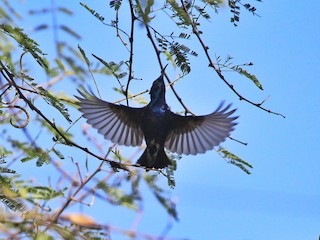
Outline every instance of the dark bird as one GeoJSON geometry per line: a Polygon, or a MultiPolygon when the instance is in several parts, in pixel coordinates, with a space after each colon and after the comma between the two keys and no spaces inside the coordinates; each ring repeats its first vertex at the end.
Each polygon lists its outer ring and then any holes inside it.
{"type": "Polygon", "coordinates": [[[213,113],[202,116],[180,116],[170,111],[165,99],[165,86],[163,78],[163,73],[159,78],[153,82],[150,92],[151,100],[148,105],[142,108],[134,108],[122,105],[118,105],[104,101],[85,91],[78,91],[83,97],[76,97],[79,101],[79,110],[83,113],[83,117],[107,139],[119,145],[132,146],[141,146],[143,139],[146,141],[147,147],[142,155],[137,162],[139,165],[151,168],[164,168],[172,163],[165,153],[164,148],[179,154],[194,155],[205,152],[214,148],[226,139],[234,129],[236,117],[231,116],[237,109],[228,111],[231,105],[224,107],[222,102],[213,113]]]}

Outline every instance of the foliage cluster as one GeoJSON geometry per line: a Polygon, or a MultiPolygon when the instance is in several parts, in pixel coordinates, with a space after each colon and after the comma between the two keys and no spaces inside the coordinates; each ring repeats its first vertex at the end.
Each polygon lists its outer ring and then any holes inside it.
{"type": "MultiPolygon", "coordinates": [[[[104,9],[93,9],[90,4],[80,3],[83,8],[83,14],[90,14],[98,20],[97,24],[103,23],[108,31],[112,29],[123,46],[123,50],[128,52],[128,58],[121,61],[107,61],[95,55],[90,58],[78,44],[81,37],[74,28],[66,23],[59,24],[57,20],[62,15],[70,18],[75,17],[72,8],[53,5],[44,9],[30,9],[28,15],[21,16],[16,10],[11,1],[1,0],[0,51],[0,141],[4,143],[0,145],[0,199],[3,204],[0,215],[0,227],[1,237],[12,239],[26,237],[34,239],[54,239],[58,237],[69,239],[107,239],[114,232],[133,237],[152,239],[159,237],[139,232],[135,229],[120,229],[108,224],[103,225],[84,213],[71,213],[66,210],[76,206],[92,206],[98,201],[115,206],[120,206],[141,213],[143,204],[141,185],[145,185],[173,219],[178,219],[178,213],[168,190],[161,186],[161,179],[167,179],[168,186],[175,187],[174,174],[177,165],[165,170],[142,169],[137,166],[116,146],[112,145],[106,150],[88,130],[88,126],[84,126],[82,130],[84,138],[88,140],[88,145],[79,145],[73,132],[79,119],[75,119],[70,110],[76,107],[74,98],[63,93],[56,91],[54,87],[61,82],[72,82],[75,89],[81,87],[85,79],[94,79],[96,74],[102,74],[115,79],[119,85],[117,89],[128,105],[130,98],[144,105],[143,93],[130,94],[130,84],[134,79],[133,62],[140,60],[134,58],[134,53],[141,50],[135,44],[135,25],[140,24],[146,29],[148,39],[154,50],[154,54],[162,70],[167,61],[180,70],[181,76],[173,81],[166,75],[168,83],[187,115],[191,113],[175,89],[173,84],[189,73],[192,67],[189,59],[200,56],[191,47],[196,40],[201,45],[208,64],[222,81],[224,81],[239,98],[265,111],[278,114],[262,107],[262,103],[254,103],[242,96],[224,76],[223,71],[233,71],[253,82],[259,89],[263,89],[261,84],[254,74],[249,73],[247,69],[252,63],[234,65],[230,56],[225,62],[219,57],[213,57],[202,37],[205,30],[200,28],[203,21],[209,21],[217,14],[222,6],[230,8],[232,22],[235,26],[239,24],[241,9],[247,10],[256,16],[256,8],[250,3],[245,3],[241,0],[229,0],[227,4],[221,0],[178,1],[168,0],[160,3],[152,0],[134,1],[111,0],[105,7],[113,10],[114,16],[104,17],[104,9]],[[52,24],[40,22],[33,28],[35,32],[43,34],[54,33],[55,53],[46,56],[47,50],[42,48],[25,30],[18,27],[23,19],[42,15],[52,15],[52,24]],[[50,165],[53,171],[47,183],[33,179],[26,179],[19,165],[34,163],[34,172],[40,172],[42,167],[50,165]],[[157,14],[162,14],[175,23],[176,28],[161,33],[153,24],[158,21],[157,14]],[[42,69],[47,81],[37,77],[33,72],[35,61],[37,68],[42,69]],[[120,10],[130,17],[130,21],[125,21],[119,17],[120,10]],[[74,41],[65,41],[57,36],[62,32],[74,41]],[[83,158],[75,160],[74,156],[82,154],[83,158]],[[196,37],[190,41],[190,36],[196,37]],[[98,149],[99,154],[94,153],[98,149]],[[126,28],[121,27],[126,24],[126,28]]],[[[225,149],[217,149],[218,154],[229,163],[248,173],[251,165],[225,149]]],[[[171,155],[175,163],[181,156],[171,155]]],[[[99,90],[94,80],[95,87],[99,90]]]]}

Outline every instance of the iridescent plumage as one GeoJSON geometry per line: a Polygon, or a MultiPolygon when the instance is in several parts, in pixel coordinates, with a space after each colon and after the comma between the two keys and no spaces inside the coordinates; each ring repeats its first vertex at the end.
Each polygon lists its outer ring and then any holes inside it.
{"type": "Polygon", "coordinates": [[[122,105],[118,105],[104,101],[87,92],[78,91],[83,97],[77,97],[79,101],[79,110],[83,113],[83,117],[107,139],[120,145],[131,146],[140,146],[143,140],[146,140],[147,147],[137,163],[150,168],[164,168],[172,163],[165,153],[164,148],[179,154],[194,155],[205,152],[212,149],[217,146],[227,138],[234,129],[236,117],[231,116],[237,109],[229,111],[231,104],[224,107],[222,102],[213,113],[202,116],[181,116],[171,112],[165,100],[165,85],[163,79],[163,73],[159,78],[154,81],[150,91],[151,99],[150,103],[142,108],[134,108],[122,105]]]}

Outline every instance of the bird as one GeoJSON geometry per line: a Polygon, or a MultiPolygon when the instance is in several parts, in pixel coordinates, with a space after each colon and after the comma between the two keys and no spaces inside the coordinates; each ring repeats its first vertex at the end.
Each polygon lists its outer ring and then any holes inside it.
{"type": "Polygon", "coordinates": [[[141,108],[135,108],[124,105],[107,102],[99,98],[85,90],[78,90],[81,96],[77,96],[79,109],[88,124],[89,124],[107,139],[116,144],[127,146],[141,146],[144,139],[146,143],[146,148],[141,156],[137,161],[137,165],[150,169],[160,169],[168,167],[172,162],[166,154],[165,149],[177,154],[194,155],[211,150],[226,139],[234,129],[238,116],[232,116],[236,109],[230,110],[231,104],[224,107],[224,102],[221,102],[217,109],[210,114],[199,116],[183,116],[172,112],[166,102],[165,95],[164,71],[162,71],[160,76],[153,83],[149,92],[150,96],[150,102],[145,106],[141,108]]]}

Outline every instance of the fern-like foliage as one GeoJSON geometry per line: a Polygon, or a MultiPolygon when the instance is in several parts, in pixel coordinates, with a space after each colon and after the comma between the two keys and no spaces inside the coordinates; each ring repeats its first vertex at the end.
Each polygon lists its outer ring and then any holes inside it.
{"type": "Polygon", "coordinates": [[[193,8],[195,8],[197,10],[200,15],[201,16],[206,19],[208,20],[212,17],[206,12],[205,7],[201,7],[197,5],[193,8]]]}
{"type": "Polygon", "coordinates": [[[40,65],[41,66],[47,68],[47,64],[46,60],[42,57],[44,54],[40,48],[39,49],[39,44],[29,37],[28,35],[23,32],[23,29],[18,28],[14,28],[7,24],[0,24],[0,28],[2,32],[8,35],[14,39],[19,45],[21,47],[26,51],[29,52],[40,65]]]}
{"type": "Polygon", "coordinates": [[[233,66],[232,69],[242,75],[246,77],[252,81],[260,90],[263,90],[263,88],[262,84],[261,84],[256,76],[250,73],[246,70],[239,66],[233,66]]]}
{"type": "Polygon", "coordinates": [[[37,159],[36,163],[38,167],[42,166],[44,162],[45,163],[49,164],[49,157],[48,152],[42,149],[43,148],[35,147],[37,148],[30,147],[30,144],[26,142],[22,142],[17,140],[11,139],[9,141],[11,145],[14,149],[19,150],[25,153],[27,157],[23,157],[21,160],[21,162],[26,162],[35,159],[37,159]]]}
{"type": "MultiPolygon", "coordinates": [[[[17,172],[15,170],[4,167],[0,167],[0,174],[9,173],[13,174],[17,172]]],[[[5,155],[0,155],[0,165],[3,164],[7,163],[6,162],[5,159],[5,155]]],[[[1,151],[0,149],[0,154],[2,154],[1,151]]]]}
{"type": "Polygon", "coordinates": [[[233,57],[229,56],[227,56],[225,60],[222,60],[220,56],[218,56],[217,58],[216,56],[217,65],[221,71],[225,69],[231,70],[238,73],[252,81],[255,85],[257,87],[261,90],[263,90],[263,86],[255,75],[249,72],[244,68],[246,67],[254,66],[252,62],[246,63],[239,65],[235,65],[232,63],[233,57]]]}
{"type": "Polygon", "coordinates": [[[178,214],[176,210],[176,204],[166,196],[167,192],[162,189],[157,183],[158,174],[149,175],[145,174],[147,175],[144,175],[144,179],[147,184],[154,195],[161,204],[167,211],[169,215],[173,217],[174,219],[178,220],[178,214]]]}
{"type": "Polygon", "coordinates": [[[15,9],[11,4],[12,2],[7,0],[3,0],[0,2],[2,2],[0,7],[0,11],[1,21],[4,23],[10,24],[14,23],[14,19],[17,18],[17,19],[21,19],[22,17],[15,9]]]}
{"type": "MultiPolygon", "coordinates": [[[[190,72],[191,68],[190,67],[190,61],[188,55],[194,56],[198,56],[198,54],[185,45],[180,43],[176,41],[170,41],[165,37],[158,34],[156,34],[156,38],[159,46],[163,52],[165,52],[170,55],[170,58],[173,58],[175,63],[181,70],[185,74],[190,72]]],[[[180,33],[179,38],[185,39],[189,39],[190,35],[186,33],[180,33]]],[[[172,34],[170,37],[172,38],[172,34]]]]}
{"type": "Polygon", "coordinates": [[[105,19],[102,15],[97,12],[95,12],[97,11],[91,8],[87,5],[83,3],[80,2],[81,7],[82,6],[87,10],[98,19],[99,19],[99,21],[103,22],[105,19]]]}
{"type": "Polygon", "coordinates": [[[240,17],[240,6],[237,5],[238,0],[229,0],[228,3],[231,10],[230,10],[233,15],[231,18],[231,22],[235,25],[233,26],[237,26],[238,21],[239,23],[240,17]]]}
{"type": "Polygon", "coordinates": [[[169,53],[174,56],[175,56],[175,62],[180,68],[183,73],[188,73],[191,71],[190,64],[187,54],[190,50],[189,48],[184,45],[179,44],[178,42],[174,42],[174,43],[170,45],[169,49],[169,53]]]}
{"type": "Polygon", "coordinates": [[[137,202],[140,199],[138,195],[133,191],[132,192],[128,194],[117,186],[112,186],[108,184],[103,181],[102,181],[98,183],[97,188],[105,192],[108,197],[108,200],[111,204],[116,205],[121,205],[131,209],[136,210],[138,209],[137,202]]]}
{"type": "Polygon", "coordinates": [[[15,212],[17,211],[21,213],[25,212],[25,206],[23,205],[22,201],[18,199],[19,197],[19,189],[15,187],[13,182],[15,178],[8,177],[6,176],[0,175],[0,201],[4,204],[11,210],[15,212]]]}
{"type": "Polygon", "coordinates": [[[38,90],[40,95],[44,98],[46,102],[56,108],[69,123],[72,123],[72,121],[69,114],[68,110],[62,102],[57,98],[53,95],[48,92],[48,91],[41,87],[38,87],[37,90],[38,90]]]}
{"type": "Polygon", "coordinates": [[[172,12],[171,18],[174,19],[178,19],[176,22],[177,25],[181,27],[186,28],[191,25],[192,21],[190,18],[190,17],[185,11],[182,6],[177,3],[177,1],[173,0],[168,0],[167,3],[169,4],[169,8],[172,12]]]}
{"type": "MultiPolygon", "coordinates": [[[[163,1],[163,5],[153,0],[141,0],[125,2],[121,0],[111,0],[107,2],[113,14],[104,16],[101,9],[96,10],[83,3],[80,3],[84,11],[115,32],[114,36],[120,40],[124,48],[117,49],[120,54],[116,56],[108,56],[108,61],[96,56],[91,60],[81,47],[62,39],[66,35],[77,41],[82,38],[65,18],[73,16],[73,10],[58,6],[39,9],[32,8],[29,12],[34,18],[38,15],[53,15],[59,20],[52,24],[48,22],[39,22],[31,29],[41,34],[46,34],[54,45],[56,51],[45,58],[39,44],[26,34],[13,20],[17,17],[16,12],[10,10],[10,1],[0,0],[4,4],[0,5],[0,14],[3,20],[0,29],[4,34],[0,35],[1,70],[0,83],[0,139],[7,146],[0,146],[0,199],[2,206],[10,210],[5,213],[14,211],[23,217],[12,219],[10,214],[0,214],[1,223],[8,230],[7,239],[11,237],[37,239],[79,239],[107,239],[113,228],[93,222],[91,227],[89,217],[80,214],[70,214],[64,211],[84,205],[88,206],[95,205],[95,201],[111,206],[124,207],[133,211],[141,210],[144,194],[141,190],[141,185],[147,186],[163,208],[173,218],[178,219],[177,210],[168,190],[176,185],[174,176],[180,156],[168,152],[173,165],[166,169],[145,171],[134,164],[135,157],[128,159],[121,149],[112,145],[108,146],[89,131],[86,124],[82,125],[82,139],[74,139],[73,132],[81,133],[80,126],[71,124],[71,116],[65,104],[75,105],[74,97],[55,93],[56,89],[63,90],[60,85],[54,85],[62,79],[74,84],[74,91],[85,81],[90,86],[96,72],[118,83],[114,90],[128,98],[135,97],[135,101],[141,104],[147,103],[143,96],[147,91],[130,94],[129,83],[125,91],[123,80],[139,79],[134,68],[140,54],[135,53],[141,49],[136,42],[137,25],[147,30],[149,40],[154,48],[154,56],[164,65],[165,56],[183,77],[191,71],[192,58],[198,55],[193,49],[194,40],[202,37],[202,20],[211,22],[221,6],[222,0],[179,1],[175,0],[163,1]],[[12,165],[6,166],[6,162],[28,166],[35,181],[20,179],[12,165]],[[158,16],[169,17],[176,25],[163,31],[158,29],[158,16]],[[19,129],[13,129],[10,120],[14,115],[17,124],[22,119],[19,114],[27,113],[30,121],[19,129]],[[45,69],[46,81],[34,74],[32,63],[36,61],[45,69]],[[36,174],[39,168],[34,168],[34,164],[54,171],[48,174],[48,183],[43,183],[43,177],[36,174]],[[16,46],[31,54],[35,61],[24,61],[21,51],[15,52],[16,46]],[[56,117],[54,123],[51,119],[51,110],[63,117],[56,117]],[[122,17],[130,15],[133,22],[123,21],[122,17]],[[38,99],[43,99],[47,104],[39,104],[38,99]],[[164,186],[160,185],[163,179],[168,181],[164,186]],[[56,38],[50,38],[52,30],[56,38]],[[64,21],[58,19],[62,13],[64,21]],[[129,56],[120,59],[119,56],[129,56]],[[20,131],[17,136],[14,131],[20,131]]],[[[225,62],[220,60],[213,64],[220,70],[233,71],[251,80],[258,88],[263,89],[256,76],[246,69],[252,64],[232,64],[231,59],[225,62]]],[[[229,7],[232,11],[234,24],[238,24],[241,9],[245,9],[256,16],[256,10],[252,4],[244,3],[240,0],[229,0],[229,7]]],[[[247,173],[253,166],[225,149],[220,149],[219,154],[229,163],[238,167],[247,173]]],[[[139,232],[119,231],[125,235],[140,239],[139,232]]],[[[205,54],[212,54],[213,48],[203,47],[205,54]]]]}
{"type": "Polygon", "coordinates": [[[227,162],[234,165],[238,167],[246,173],[249,174],[251,174],[248,168],[253,168],[253,166],[247,162],[243,160],[234,154],[223,148],[221,148],[217,151],[220,153],[221,153],[223,158],[227,160],[227,162]]]}
{"type": "MultiPolygon", "coordinates": [[[[229,3],[230,10],[233,15],[231,18],[231,22],[235,25],[233,26],[237,26],[239,21],[240,21],[240,9],[241,5],[243,7],[254,15],[260,16],[256,13],[256,9],[257,10],[255,7],[248,3],[244,3],[240,0],[228,0],[228,5],[229,3]]],[[[256,0],[257,2],[261,2],[261,0],[256,0]]]]}
{"type": "Polygon", "coordinates": [[[59,197],[63,197],[64,195],[63,191],[57,191],[49,187],[45,186],[29,186],[27,185],[23,187],[23,189],[24,195],[21,195],[25,198],[30,201],[40,200],[44,200],[46,201],[59,197]]]}
{"type": "Polygon", "coordinates": [[[116,11],[120,9],[122,2],[122,0],[111,0],[109,4],[112,9],[113,7],[116,11]]]}

